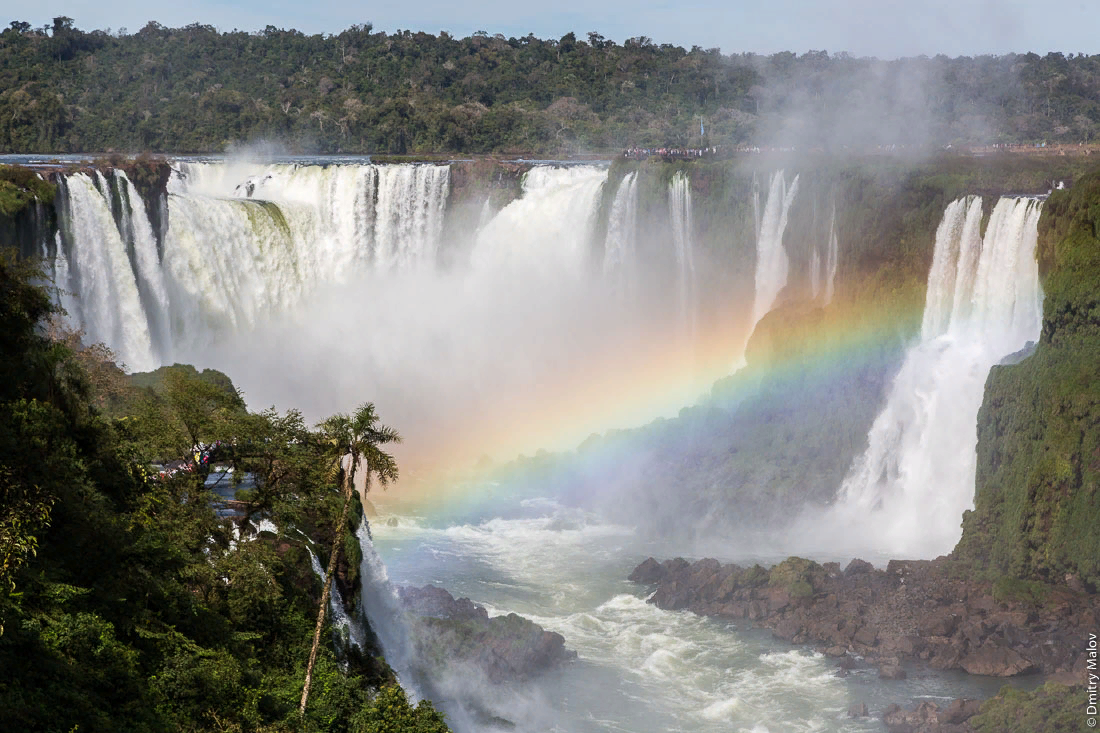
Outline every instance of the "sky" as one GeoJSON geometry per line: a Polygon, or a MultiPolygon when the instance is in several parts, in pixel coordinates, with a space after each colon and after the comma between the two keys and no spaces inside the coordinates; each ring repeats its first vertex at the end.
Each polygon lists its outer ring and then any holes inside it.
{"type": "Polygon", "coordinates": [[[408,0],[371,3],[337,0],[202,0],[161,4],[138,0],[49,0],[41,5],[9,0],[0,0],[0,21],[25,20],[38,28],[59,14],[74,18],[77,28],[137,31],[152,19],[171,28],[197,22],[224,30],[258,31],[268,25],[311,33],[335,33],[353,24],[372,23],[376,30],[447,31],[461,38],[479,30],[513,36],[559,37],[572,30],[581,38],[591,30],[618,42],[634,36],[647,36],[659,43],[722,49],[723,53],[821,50],[887,58],[944,53],[951,56],[1027,52],[1100,53],[1100,0],[1062,0],[1050,8],[1031,0],[772,0],[554,0],[546,5],[503,0],[408,0]]]}

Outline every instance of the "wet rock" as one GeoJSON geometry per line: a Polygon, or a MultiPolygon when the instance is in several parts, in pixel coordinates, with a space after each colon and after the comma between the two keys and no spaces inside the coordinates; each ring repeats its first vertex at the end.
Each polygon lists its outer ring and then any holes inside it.
{"type": "Polygon", "coordinates": [[[865,702],[858,703],[855,703],[850,706],[848,710],[848,718],[860,718],[868,716],[868,709],[865,702]]]}
{"type": "Polygon", "coordinates": [[[456,599],[444,589],[429,585],[421,588],[399,588],[399,598],[406,609],[415,617],[411,625],[411,635],[419,658],[441,668],[453,662],[469,663],[483,671],[491,683],[502,683],[529,679],[576,657],[576,653],[566,649],[564,637],[515,614],[490,618],[486,610],[466,598],[456,599]]]}
{"type": "Polygon", "coordinates": [[[1035,664],[1014,650],[996,642],[987,641],[975,650],[968,653],[960,659],[960,666],[969,673],[988,676],[1005,677],[1020,675],[1036,671],[1035,664]]]}
{"type": "Polygon", "coordinates": [[[867,626],[862,627],[852,637],[854,642],[869,647],[874,646],[877,641],[878,637],[877,631],[874,628],[867,626]]]}
{"type": "Polygon", "coordinates": [[[951,558],[890,563],[886,572],[873,569],[870,563],[855,559],[841,573],[839,564],[821,565],[792,557],[769,570],[756,566],[747,569],[710,560],[693,563],[678,558],[660,563],[650,558],[636,568],[631,579],[657,585],[649,601],[665,609],[689,609],[700,614],[731,619],[746,619],[794,643],[808,642],[831,655],[860,654],[876,667],[891,663],[889,659],[920,660],[937,669],[959,669],[996,676],[1022,674],[1035,670],[1048,674],[1069,669],[1078,655],[1078,639],[1100,623],[1100,597],[1077,593],[1064,585],[1049,590],[1041,607],[993,601],[990,583],[959,572],[951,558]]]}
{"type": "Polygon", "coordinates": [[[888,664],[880,666],[878,675],[880,679],[895,680],[902,680],[907,679],[907,672],[898,665],[888,664]]]}
{"type": "Polygon", "coordinates": [[[633,582],[647,584],[655,584],[660,582],[666,575],[666,568],[653,557],[649,558],[636,567],[627,579],[633,582]]]}
{"type": "Polygon", "coordinates": [[[958,725],[965,722],[975,715],[980,711],[981,702],[978,700],[961,698],[955,700],[945,709],[940,711],[938,720],[942,724],[958,725]]]}
{"type": "Polygon", "coordinates": [[[447,590],[431,585],[427,585],[420,588],[410,587],[403,587],[398,590],[399,599],[406,610],[418,616],[445,619],[488,619],[488,613],[483,607],[475,605],[469,598],[455,599],[447,590]]]}
{"type": "Polygon", "coordinates": [[[870,563],[857,558],[850,561],[843,574],[847,577],[875,572],[874,571],[874,566],[870,563]]]}
{"type": "Polygon", "coordinates": [[[918,731],[927,730],[927,726],[935,726],[939,724],[939,707],[934,703],[925,701],[920,703],[913,709],[907,710],[895,704],[890,706],[884,711],[883,719],[890,733],[914,733],[918,731]]]}

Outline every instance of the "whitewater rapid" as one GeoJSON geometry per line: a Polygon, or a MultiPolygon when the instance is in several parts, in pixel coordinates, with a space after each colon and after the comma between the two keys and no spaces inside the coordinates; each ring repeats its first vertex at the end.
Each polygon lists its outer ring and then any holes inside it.
{"type": "MultiPolygon", "coordinates": [[[[999,681],[989,685],[962,675],[913,670],[906,682],[880,682],[875,669],[855,670],[849,678],[835,677],[835,661],[804,647],[793,646],[743,624],[703,618],[686,611],[666,611],[646,602],[646,589],[625,580],[633,568],[647,556],[674,557],[680,548],[643,541],[631,527],[619,525],[546,497],[506,500],[459,518],[446,519],[414,514],[379,497],[382,515],[374,524],[375,544],[392,581],[400,585],[436,584],[486,607],[492,616],[515,612],[565,637],[567,647],[578,652],[578,660],[529,684],[498,688],[472,687],[443,674],[448,693],[475,696],[495,714],[517,723],[517,731],[604,732],[692,731],[697,732],[835,731],[848,733],[880,731],[879,713],[889,703],[916,698],[943,702],[962,695],[981,696],[995,693],[999,681]],[[866,701],[873,717],[853,720],[846,715],[850,704],[866,701]]],[[[746,563],[756,558],[725,558],[746,563]]]]}

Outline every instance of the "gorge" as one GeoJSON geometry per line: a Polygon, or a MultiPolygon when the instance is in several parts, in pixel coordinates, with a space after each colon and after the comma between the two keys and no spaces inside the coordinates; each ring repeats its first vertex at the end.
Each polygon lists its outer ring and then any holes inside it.
{"type": "MultiPolygon", "coordinates": [[[[463,667],[447,669],[431,682],[440,700],[475,700],[479,718],[445,707],[459,731],[512,722],[518,729],[881,730],[877,717],[893,702],[991,697],[1001,682],[913,665],[906,680],[883,679],[863,668],[836,678],[830,658],[755,630],[750,615],[663,601],[625,580],[644,557],[711,556],[745,565],[778,563],[795,553],[820,562],[931,560],[959,546],[958,556],[997,576],[1096,587],[1088,541],[1054,559],[1042,547],[1048,536],[1080,536],[1096,500],[1074,490],[1091,482],[1090,431],[1074,445],[1071,428],[1040,420],[1058,449],[1039,485],[1052,487],[1042,528],[997,506],[1021,498],[990,483],[1026,473],[997,442],[1022,439],[998,405],[1030,394],[988,396],[999,384],[1034,385],[1033,411],[1044,393],[1038,367],[1095,326],[1073,273],[1087,272],[1096,256],[1061,247],[1063,237],[1088,237],[1086,198],[1097,184],[1066,161],[1019,165],[950,158],[916,165],[783,159],[693,164],[617,161],[608,165],[486,161],[387,165],[360,161],[161,161],[163,187],[142,190],[126,170],[82,168],[59,174],[52,214],[32,207],[36,225],[16,227],[25,253],[44,255],[72,324],[109,345],[134,372],[185,361],[229,372],[251,405],[299,406],[312,421],[353,401],[371,398],[406,437],[406,479],[388,494],[370,494],[381,515],[359,539],[367,565],[376,546],[389,577],[404,585],[438,584],[483,606],[492,618],[516,612],[561,637],[580,658],[535,680],[492,692],[463,667]],[[1002,536],[1014,523],[1033,540],[1028,554],[1002,536]],[[1044,293],[1052,283],[1059,311],[1043,310],[1044,293]],[[867,703],[873,718],[847,717],[856,703],[867,703]],[[1070,188],[1045,201],[1053,180],[1067,180],[1070,188]],[[1079,502],[1068,519],[1057,490],[1079,502]],[[1044,223],[1048,206],[1073,223],[1044,223]]],[[[410,692],[408,642],[398,635],[384,651],[410,692]]],[[[393,608],[371,608],[378,592],[360,604],[386,646],[381,620],[401,617],[393,608]]],[[[830,592],[828,569],[802,578],[812,595],[830,592]]],[[[1061,367],[1089,384],[1086,358],[1061,367]]],[[[1088,406],[1065,395],[1087,424],[1088,406]]]]}

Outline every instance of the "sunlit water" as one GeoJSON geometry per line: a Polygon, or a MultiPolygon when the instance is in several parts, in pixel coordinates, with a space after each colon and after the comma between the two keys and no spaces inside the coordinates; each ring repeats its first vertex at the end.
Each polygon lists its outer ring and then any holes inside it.
{"type": "Polygon", "coordinates": [[[372,522],[376,546],[395,584],[435,584],[483,605],[494,615],[516,612],[565,637],[567,646],[578,652],[578,660],[523,688],[480,691],[493,712],[517,723],[517,730],[598,731],[882,731],[881,710],[891,703],[928,699],[943,703],[960,696],[985,697],[994,694],[1003,682],[912,668],[907,681],[881,681],[873,668],[860,668],[844,679],[835,676],[836,662],[810,649],[789,644],[747,625],[703,618],[688,612],[666,612],[644,601],[648,590],[625,580],[631,571],[646,556],[671,557],[677,549],[642,542],[630,528],[601,521],[594,516],[544,499],[528,499],[500,512],[501,516],[440,522],[408,514],[385,514],[372,522]],[[872,717],[857,720],[847,717],[849,705],[866,701],[872,717]]]}

